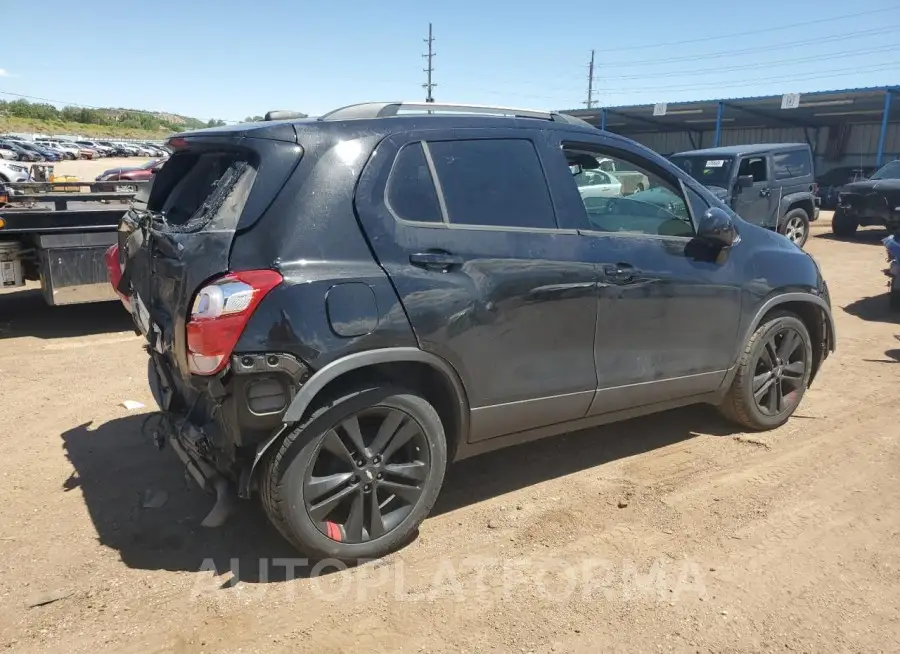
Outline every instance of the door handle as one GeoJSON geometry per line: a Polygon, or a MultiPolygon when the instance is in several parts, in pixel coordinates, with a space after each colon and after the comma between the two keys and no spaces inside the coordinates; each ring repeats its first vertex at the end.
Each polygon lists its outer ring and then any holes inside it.
{"type": "Polygon", "coordinates": [[[439,270],[446,271],[455,266],[461,266],[464,262],[462,257],[446,252],[440,251],[434,251],[430,252],[414,253],[409,255],[409,262],[415,266],[431,270],[439,270]]]}
{"type": "Polygon", "coordinates": [[[612,264],[604,265],[602,269],[605,277],[617,282],[624,282],[629,281],[639,274],[641,272],[628,263],[618,263],[616,264],[612,264]]]}

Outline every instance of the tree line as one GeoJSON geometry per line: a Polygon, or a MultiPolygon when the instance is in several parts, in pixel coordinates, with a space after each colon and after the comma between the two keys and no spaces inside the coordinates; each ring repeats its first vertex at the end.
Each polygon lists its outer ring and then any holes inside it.
{"type": "Polygon", "coordinates": [[[154,114],[140,111],[119,109],[96,109],[84,107],[66,106],[60,109],[49,103],[34,103],[21,99],[10,101],[0,100],[0,114],[21,118],[26,118],[50,121],[64,121],[92,125],[115,126],[152,131],[179,131],[217,125],[225,125],[223,121],[211,121],[207,123],[194,118],[185,118],[185,124],[167,121],[154,114]]]}

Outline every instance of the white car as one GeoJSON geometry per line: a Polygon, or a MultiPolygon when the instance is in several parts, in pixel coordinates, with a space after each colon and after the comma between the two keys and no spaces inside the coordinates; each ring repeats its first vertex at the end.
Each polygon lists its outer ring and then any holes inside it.
{"type": "Polygon", "coordinates": [[[583,199],[585,198],[610,197],[622,197],[622,183],[615,177],[611,173],[600,170],[582,170],[575,178],[576,184],[583,199]]]}
{"type": "Polygon", "coordinates": [[[38,141],[39,144],[44,144],[48,147],[64,154],[65,158],[74,160],[80,158],[81,152],[81,148],[67,142],[51,141],[38,141]]]}
{"type": "Polygon", "coordinates": [[[15,183],[28,181],[29,174],[29,170],[28,166],[23,165],[16,163],[12,163],[0,158],[0,182],[15,183]]]}

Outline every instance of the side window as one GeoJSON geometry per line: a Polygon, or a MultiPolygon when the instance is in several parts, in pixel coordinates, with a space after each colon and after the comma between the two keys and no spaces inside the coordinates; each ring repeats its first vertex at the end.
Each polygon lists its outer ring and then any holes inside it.
{"type": "Polygon", "coordinates": [[[388,179],[385,195],[387,205],[396,216],[404,220],[412,221],[441,223],[443,219],[433,179],[420,142],[414,142],[402,147],[396,158],[388,179]]]}
{"type": "Polygon", "coordinates": [[[767,169],[765,157],[748,157],[741,160],[738,172],[738,176],[749,175],[753,176],[754,183],[767,182],[767,169]]]}
{"type": "Polygon", "coordinates": [[[511,228],[543,228],[552,229],[557,227],[548,187],[540,161],[531,141],[522,139],[485,139],[428,142],[427,146],[431,154],[451,224],[511,228]]]}
{"type": "Polygon", "coordinates": [[[777,153],[773,155],[773,171],[776,179],[784,179],[800,177],[811,175],[811,163],[809,153],[802,150],[777,153]]]}
{"type": "Polygon", "coordinates": [[[574,182],[585,208],[590,228],[597,231],[688,237],[695,235],[690,210],[678,180],[650,162],[642,161],[631,155],[627,159],[616,154],[579,146],[566,144],[563,148],[574,182]],[[604,183],[595,182],[601,174],[609,182],[604,183]]]}

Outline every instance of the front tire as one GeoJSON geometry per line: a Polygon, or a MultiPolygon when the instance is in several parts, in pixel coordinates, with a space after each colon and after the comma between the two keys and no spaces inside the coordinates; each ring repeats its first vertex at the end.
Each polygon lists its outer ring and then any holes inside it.
{"type": "Polygon", "coordinates": [[[858,229],[859,225],[855,220],[851,218],[838,206],[833,215],[832,222],[832,231],[835,236],[842,238],[848,238],[854,236],[858,229]]]}
{"type": "Polygon", "coordinates": [[[731,386],[719,408],[725,417],[741,426],[754,431],[762,431],[777,428],[787,421],[799,405],[808,386],[812,365],[812,345],[808,331],[802,321],[795,315],[788,312],[776,312],[769,316],[756,330],[749,340],[739,361],[737,372],[731,386]]]}
{"type": "Polygon", "coordinates": [[[261,472],[262,504],[269,518],[285,538],[303,552],[317,559],[334,559],[351,564],[383,556],[405,544],[428,514],[440,491],[447,462],[447,445],[443,425],[436,410],[428,401],[413,392],[393,386],[376,385],[350,392],[317,408],[310,417],[289,434],[261,472]]]}
{"type": "Polygon", "coordinates": [[[810,219],[806,212],[801,208],[797,208],[788,212],[783,219],[781,233],[802,249],[805,244],[809,236],[810,224],[810,219]]]}

